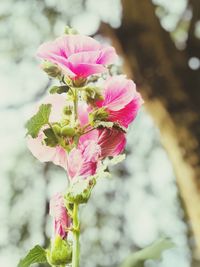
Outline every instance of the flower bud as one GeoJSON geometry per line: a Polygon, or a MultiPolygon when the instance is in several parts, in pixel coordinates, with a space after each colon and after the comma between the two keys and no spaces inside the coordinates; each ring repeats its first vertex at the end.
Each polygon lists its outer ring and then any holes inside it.
{"type": "Polygon", "coordinates": [[[57,237],[52,241],[50,250],[47,250],[47,259],[49,264],[54,266],[65,265],[71,262],[72,258],[72,248],[71,244],[67,241],[63,239],[59,236],[55,236],[57,237]]]}
{"type": "Polygon", "coordinates": [[[89,200],[92,190],[94,187],[96,183],[96,181],[95,177],[90,177],[89,179],[81,180],[79,180],[73,184],[69,187],[65,196],[65,200],[70,203],[79,203],[77,204],[85,203],[89,200]]]}
{"type": "Polygon", "coordinates": [[[70,26],[65,26],[64,31],[65,34],[69,35],[78,34],[78,31],[73,28],[69,27],[70,26]]]}
{"type": "Polygon", "coordinates": [[[75,135],[75,131],[74,128],[68,126],[64,126],[61,130],[61,135],[62,135],[66,137],[73,137],[75,135]]]}
{"type": "Polygon", "coordinates": [[[54,77],[55,78],[61,75],[61,71],[58,66],[50,62],[46,61],[42,64],[42,68],[50,77],[54,77]]]}
{"type": "Polygon", "coordinates": [[[52,128],[55,133],[59,135],[61,134],[61,128],[58,124],[54,124],[53,126],[52,124],[52,128]]]}

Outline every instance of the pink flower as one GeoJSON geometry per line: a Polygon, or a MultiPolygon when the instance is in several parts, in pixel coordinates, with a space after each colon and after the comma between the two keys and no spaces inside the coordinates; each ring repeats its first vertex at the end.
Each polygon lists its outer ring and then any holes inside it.
{"type": "MultiPolygon", "coordinates": [[[[67,168],[67,159],[66,152],[62,147],[58,145],[55,147],[50,147],[46,145],[45,146],[44,139],[45,135],[41,130],[37,138],[33,138],[30,136],[27,137],[27,143],[28,147],[32,153],[39,161],[43,162],[47,162],[52,161],[55,165],[59,165],[65,169],[67,168]]],[[[45,98],[42,102],[43,103],[52,105],[51,113],[49,118],[50,122],[56,122],[62,119],[62,111],[64,107],[66,104],[66,100],[64,96],[62,95],[49,95],[49,96],[45,98]]]]}
{"type": "Polygon", "coordinates": [[[99,107],[105,107],[108,114],[108,120],[114,122],[118,122],[121,126],[127,127],[135,118],[139,109],[143,102],[140,94],[136,90],[134,82],[125,78],[126,77],[121,75],[119,76],[114,76],[110,78],[106,81],[104,86],[103,95],[104,99],[95,103],[99,107]]]}
{"type": "Polygon", "coordinates": [[[80,141],[78,147],[71,150],[67,158],[67,171],[70,179],[73,179],[81,176],[82,178],[86,178],[95,174],[97,169],[99,157],[100,155],[100,148],[98,144],[93,140],[83,140],[83,142],[80,141]]]}
{"type": "Polygon", "coordinates": [[[100,44],[100,43],[93,38],[81,35],[65,35],[60,37],[53,41],[42,44],[38,49],[37,53],[38,57],[56,64],[63,70],[64,74],[74,79],[79,78],[86,78],[93,74],[101,73],[106,71],[105,65],[110,64],[114,62],[117,56],[113,47],[100,44]]]}
{"type": "Polygon", "coordinates": [[[67,212],[67,210],[65,207],[64,202],[64,198],[62,194],[60,192],[53,196],[53,197],[50,201],[50,214],[54,219],[54,234],[55,236],[58,235],[62,238],[65,238],[67,235],[67,229],[65,228],[69,228],[71,224],[71,219],[67,212]]]}

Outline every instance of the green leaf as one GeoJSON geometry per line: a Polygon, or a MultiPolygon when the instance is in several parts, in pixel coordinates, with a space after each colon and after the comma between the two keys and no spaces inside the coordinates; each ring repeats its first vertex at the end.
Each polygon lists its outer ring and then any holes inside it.
{"type": "Polygon", "coordinates": [[[40,130],[44,125],[48,124],[49,120],[50,113],[51,111],[51,104],[42,104],[39,108],[38,112],[32,117],[28,120],[25,126],[28,129],[27,134],[33,136],[31,137],[36,138],[37,137],[40,130]]]}
{"type": "Polygon", "coordinates": [[[49,90],[50,94],[56,94],[54,93],[60,94],[68,92],[68,91],[70,88],[70,87],[66,85],[63,85],[59,86],[52,86],[49,90]]]}
{"type": "Polygon", "coordinates": [[[58,140],[55,134],[54,135],[54,131],[50,128],[48,128],[43,131],[46,137],[44,140],[47,146],[54,147],[57,145],[58,145],[58,140]]]}
{"type": "Polygon", "coordinates": [[[162,252],[170,248],[174,247],[174,243],[169,239],[167,238],[163,238],[155,242],[151,245],[139,251],[128,256],[128,258],[122,263],[120,267],[144,267],[144,264],[146,260],[151,259],[155,260],[161,258],[162,254],[162,252]]]}
{"type": "Polygon", "coordinates": [[[47,262],[46,253],[44,249],[41,246],[37,245],[32,249],[31,249],[25,257],[26,258],[21,259],[17,267],[28,267],[33,264],[36,263],[45,263],[47,262]]]}

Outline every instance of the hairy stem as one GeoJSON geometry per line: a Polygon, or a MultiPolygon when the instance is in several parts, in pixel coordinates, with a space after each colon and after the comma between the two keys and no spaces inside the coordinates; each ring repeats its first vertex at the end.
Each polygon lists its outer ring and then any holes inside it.
{"type": "Polygon", "coordinates": [[[78,210],[78,204],[74,203],[73,212],[73,243],[72,260],[72,267],[79,267],[80,247],[79,241],[80,229],[79,225],[78,210]]]}

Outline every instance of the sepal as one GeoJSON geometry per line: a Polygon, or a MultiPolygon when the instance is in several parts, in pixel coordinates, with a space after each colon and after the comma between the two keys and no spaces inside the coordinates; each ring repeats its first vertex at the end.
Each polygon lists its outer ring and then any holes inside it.
{"type": "Polygon", "coordinates": [[[52,63],[48,61],[46,61],[41,65],[43,66],[41,66],[44,71],[49,75],[47,76],[54,77],[52,78],[60,77],[62,72],[61,71],[61,70],[57,65],[52,63]]]}
{"type": "Polygon", "coordinates": [[[59,94],[66,93],[69,91],[70,87],[66,85],[63,85],[59,86],[53,86],[49,89],[49,93],[52,94],[57,94],[55,93],[59,94]]]}
{"type": "Polygon", "coordinates": [[[70,185],[65,195],[66,202],[73,203],[81,204],[82,203],[87,203],[88,199],[89,200],[92,190],[96,183],[96,179],[94,176],[88,177],[90,178],[85,179],[78,177],[77,176],[77,180],[70,185]]]}
{"type": "Polygon", "coordinates": [[[101,93],[101,89],[97,87],[88,86],[83,89],[83,98],[86,102],[90,104],[94,104],[95,102],[99,100],[103,100],[103,97],[101,93]]]}
{"type": "Polygon", "coordinates": [[[47,250],[47,260],[50,265],[56,266],[65,265],[71,262],[72,258],[72,245],[67,241],[63,239],[59,236],[56,236],[54,240],[52,240],[50,249],[47,250]]]}

